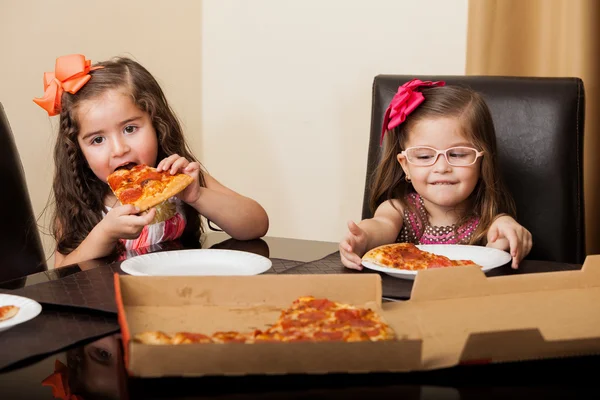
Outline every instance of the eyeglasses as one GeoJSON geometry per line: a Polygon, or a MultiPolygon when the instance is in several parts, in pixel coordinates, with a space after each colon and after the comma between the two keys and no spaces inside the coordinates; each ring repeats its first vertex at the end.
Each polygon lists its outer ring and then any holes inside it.
{"type": "Polygon", "coordinates": [[[400,153],[402,155],[406,158],[409,163],[419,166],[430,166],[436,163],[439,155],[443,154],[448,164],[454,166],[468,166],[474,164],[478,158],[482,156],[484,152],[468,147],[454,147],[443,150],[438,150],[430,147],[422,146],[410,147],[400,153]]]}

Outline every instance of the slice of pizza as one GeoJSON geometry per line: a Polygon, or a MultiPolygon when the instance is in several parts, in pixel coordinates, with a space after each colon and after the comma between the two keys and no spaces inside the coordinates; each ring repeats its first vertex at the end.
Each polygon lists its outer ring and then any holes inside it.
{"type": "Polygon", "coordinates": [[[20,309],[20,307],[13,305],[7,305],[5,306],[0,306],[0,321],[4,321],[12,318],[17,315],[20,309]]]}
{"type": "Polygon", "coordinates": [[[452,260],[447,257],[422,250],[412,243],[395,243],[375,247],[363,255],[362,260],[383,267],[415,271],[426,269],[470,265],[481,267],[470,260],[452,260]]]}
{"type": "Polygon", "coordinates": [[[374,311],[368,308],[361,308],[344,303],[334,301],[324,298],[315,298],[311,296],[304,296],[295,300],[291,306],[283,310],[279,319],[267,330],[266,335],[272,335],[277,334],[282,336],[284,341],[367,341],[390,340],[395,338],[393,331],[374,311]]]}
{"type": "Polygon", "coordinates": [[[189,185],[193,182],[194,178],[188,175],[181,173],[172,176],[168,171],[159,171],[152,167],[140,164],[141,165],[128,164],[116,170],[106,178],[111,189],[121,204],[131,204],[135,206],[142,212],[160,204],[184,190],[189,185]]]}

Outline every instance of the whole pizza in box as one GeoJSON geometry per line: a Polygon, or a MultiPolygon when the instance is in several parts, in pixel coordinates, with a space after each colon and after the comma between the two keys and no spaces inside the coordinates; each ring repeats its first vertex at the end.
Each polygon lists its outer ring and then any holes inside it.
{"type": "Polygon", "coordinates": [[[194,332],[182,332],[166,333],[162,331],[146,331],[135,335],[134,341],[144,344],[163,345],[171,345],[201,343],[243,343],[247,344],[265,342],[328,342],[333,341],[354,342],[396,340],[395,334],[389,326],[379,315],[369,308],[362,308],[324,298],[316,298],[312,296],[304,296],[298,298],[288,307],[282,311],[280,316],[268,329],[245,332],[228,331],[224,332],[214,332],[206,334],[194,332]]]}

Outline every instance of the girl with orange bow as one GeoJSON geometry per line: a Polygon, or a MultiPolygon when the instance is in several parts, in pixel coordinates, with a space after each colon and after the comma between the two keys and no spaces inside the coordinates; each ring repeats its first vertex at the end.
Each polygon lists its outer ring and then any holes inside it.
{"type": "Polygon", "coordinates": [[[55,71],[44,75],[44,97],[33,100],[51,115],[60,115],[59,131],[54,150],[55,170],[53,184],[53,193],[56,205],[52,231],[57,243],[55,261],[57,267],[114,254],[116,250],[133,249],[176,239],[198,241],[202,229],[200,213],[234,238],[244,240],[257,238],[265,235],[268,229],[268,216],[259,203],[226,187],[209,174],[192,154],[186,141],[181,126],[154,77],[140,64],[128,58],[117,58],[93,65],[80,54],[57,58],[55,71]],[[120,205],[107,183],[107,176],[118,168],[130,164],[145,164],[173,174],[182,172],[193,177],[195,181],[182,192],[165,203],[166,207],[158,219],[156,208],[141,216],[133,205],[120,205]]]}
{"type": "Polygon", "coordinates": [[[516,206],[502,182],[497,167],[496,137],[491,114],[484,100],[478,93],[462,87],[446,86],[444,82],[425,82],[413,79],[400,87],[386,110],[380,142],[385,142],[381,160],[375,172],[370,201],[374,216],[359,223],[348,222],[348,232],[339,244],[342,263],[348,268],[362,269],[361,258],[368,251],[378,246],[395,242],[419,244],[460,244],[485,245],[511,252],[513,268],[517,268],[519,263],[531,250],[532,240],[530,232],[514,220],[516,206]]]}

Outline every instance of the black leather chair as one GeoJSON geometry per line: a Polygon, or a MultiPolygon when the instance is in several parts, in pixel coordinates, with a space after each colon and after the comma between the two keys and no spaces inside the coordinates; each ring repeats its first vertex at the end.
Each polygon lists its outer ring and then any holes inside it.
{"type": "Polygon", "coordinates": [[[436,81],[442,80],[449,84],[468,86],[482,94],[491,110],[495,125],[502,173],[516,203],[518,221],[532,233],[533,247],[527,259],[556,261],[581,264],[585,258],[584,202],[583,189],[583,143],[585,98],[583,82],[580,78],[546,78],[479,76],[437,76],[379,75],[374,78],[371,127],[368,156],[367,173],[362,218],[368,218],[372,216],[368,203],[372,173],[379,160],[381,150],[379,142],[384,113],[399,86],[413,78],[436,81]]]}
{"type": "Polygon", "coordinates": [[[0,178],[3,194],[0,198],[0,219],[1,223],[0,242],[0,282],[21,278],[26,275],[47,270],[47,266],[40,238],[25,179],[22,164],[15,144],[13,135],[2,105],[0,104],[0,178]]]}

